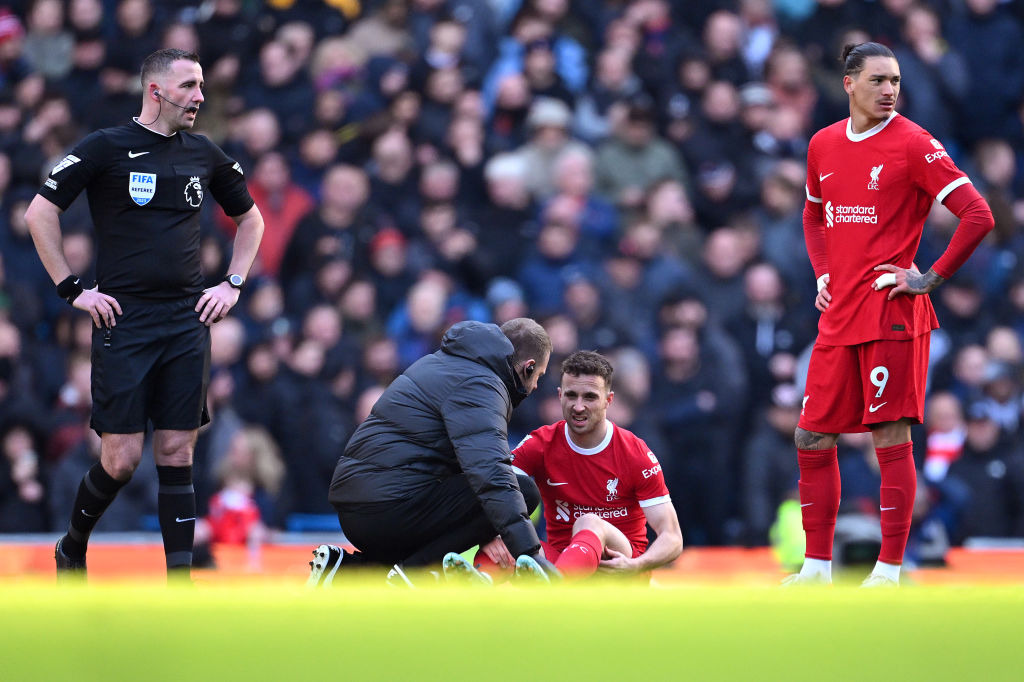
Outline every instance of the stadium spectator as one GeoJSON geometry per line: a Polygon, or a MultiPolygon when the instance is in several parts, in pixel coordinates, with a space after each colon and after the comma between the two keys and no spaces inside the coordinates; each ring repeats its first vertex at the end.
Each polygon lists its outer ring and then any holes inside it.
{"type": "Polygon", "coordinates": [[[247,427],[237,431],[227,447],[214,465],[214,473],[219,486],[210,501],[208,514],[196,525],[197,544],[205,542],[247,545],[250,549],[250,558],[257,562],[261,545],[269,539],[268,522],[276,517],[275,504],[285,471],[276,445],[266,431],[257,427],[247,427]]]}
{"type": "Polygon", "coordinates": [[[595,165],[596,191],[621,208],[627,210],[638,208],[642,203],[646,193],[656,182],[669,179],[687,183],[687,174],[678,154],[670,144],[658,135],[654,125],[654,110],[646,101],[638,101],[631,104],[611,137],[599,145],[595,165]]]}
{"type": "Polygon", "coordinates": [[[313,199],[307,192],[292,181],[290,169],[286,160],[280,152],[268,151],[257,160],[252,172],[250,192],[262,215],[273,226],[261,243],[261,248],[257,258],[257,272],[264,276],[277,277],[288,244],[300,220],[315,208],[313,199]]]}
{"type": "Polygon", "coordinates": [[[976,410],[973,405],[967,410],[966,433],[962,455],[948,467],[947,478],[965,484],[969,497],[954,530],[953,542],[960,545],[969,537],[1024,537],[1024,507],[1020,504],[1024,496],[1024,453],[1019,446],[984,409],[976,410]]]}
{"type": "Polygon", "coordinates": [[[72,36],[64,27],[64,3],[59,0],[39,0],[33,2],[27,17],[27,28],[24,45],[24,54],[31,68],[41,73],[48,79],[59,79],[66,75],[70,69],[74,40],[72,36]]]}
{"type": "Polygon", "coordinates": [[[840,498],[840,473],[835,450],[838,434],[870,431],[880,471],[881,549],[874,568],[863,584],[867,587],[897,586],[911,522],[917,486],[910,427],[923,419],[930,331],[939,325],[927,294],[958,270],[993,226],[987,204],[934,138],[894,110],[901,86],[899,64],[889,49],[875,42],[846,46],[844,87],[849,97],[850,117],[815,134],[808,153],[807,196],[804,219],[807,248],[818,282],[819,334],[811,357],[801,419],[795,433],[801,477],[799,487],[807,547],[802,571],[787,578],[787,584],[829,583],[836,516],[840,498]],[[912,262],[932,200],[941,201],[962,220],[946,252],[923,274],[912,262]]]}
{"type": "Polygon", "coordinates": [[[48,528],[45,481],[40,453],[40,436],[29,423],[11,423],[0,434],[0,457],[0,501],[0,532],[45,532],[48,528]]]}
{"type": "Polygon", "coordinates": [[[534,99],[526,119],[530,134],[529,141],[515,152],[521,156],[526,166],[526,183],[535,201],[542,201],[549,198],[555,191],[555,170],[557,160],[570,151],[582,154],[587,153],[586,148],[582,143],[571,138],[569,129],[572,115],[571,110],[567,104],[560,100],[547,97],[539,97],[534,99]]]}
{"type": "Polygon", "coordinates": [[[744,446],[741,462],[741,503],[744,526],[744,542],[750,546],[768,545],[770,529],[780,506],[784,501],[798,496],[797,485],[799,473],[792,457],[792,435],[799,419],[802,397],[797,387],[790,383],[780,383],[771,391],[769,404],[755,414],[749,423],[753,424],[752,431],[744,446]]]}
{"type": "Polygon", "coordinates": [[[974,107],[960,108],[958,120],[958,132],[968,144],[990,136],[1019,138],[1021,123],[1019,119],[1019,94],[1024,87],[1024,55],[1014,47],[1024,41],[1024,30],[1017,19],[1002,8],[997,0],[966,0],[957,19],[950,22],[947,35],[950,45],[963,55],[971,74],[964,102],[986,101],[986,106],[980,109],[974,107]]]}
{"type": "Polygon", "coordinates": [[[281,265],[280,280],[285,289],[290,290],[301,280],[309,277],[319,264],[328,259],[341,259],[354,267],[363,254],[371,227],[367,217],[366,206],[369,195],[369,186],[366,173],[360,168],[344,164],[336,164],[326,170],[321,185],[319,203],[299,221],[288,243],[281,265]]]}
{"type": "Polygon", "coordinates": [[[102,437],[101,458],[86,474],[76,496],[67,533],[56,544],[55,555],[58,572],[84,574],[88,538],[97,520],[139,465],[148,421],[154,422],[154,457],[160,482],[159,513],[169,575],[189,575],[196,505],[192,484],[192,459],[197,430],[206,420],[205,395],[209,370],[210,326],[221,320],[236,303],[263,233],[263,221],[246,188],[237,164],[206,138],[190,134],[202,101],[202,70],[196,55],[174,50],[154,52],[143,63],[140,80],[144,92],[140,115],[126,126],[98,131],[85,139],[55,167],[24,215],[40,256],[62,299],[89,313],[96,328],[93,335],[93,427],[102,437]],[[224,282],[203,291],[199,265],[199,209],[208,191],[238,225],[234,253],[224,282]],[[85,290],[62,249],[60,215],[84,188],[87,192],[100,247],[96,286],[85,290]],[[151,202],[162,211],[163,226],[153,226],[154,213],[141,210],[151,202]]]}

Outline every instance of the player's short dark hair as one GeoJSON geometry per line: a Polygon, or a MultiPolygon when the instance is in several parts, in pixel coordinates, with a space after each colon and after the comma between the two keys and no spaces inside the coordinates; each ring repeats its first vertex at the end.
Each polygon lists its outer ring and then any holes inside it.
{"type": "Polygon", "coordinates": [[[561,364],[562,375],[567,374],[574,376],[598,376],[603,379],[607,390],[611,390],[614,370],[609,360],[598,352],[586,350],[572,352],[561,364]]]}
{"type": "Polygon", "coordinates": [[[168,48],[155,51],[147,56],[142,65],[140,76],[143,89],[145,89],[148,81],[152,75],[166,73],[174,62],[180,60],[187,60],[199,63],[200,61],[199,57],[196,53],[174,48],[168,48]]]}
{"type": "Polygon", "coordinates": [[[502,324],[500,328],[502,332],[510,341],[514,348],[513,365],[530,359],[539,360],[550,356],[552,345],[549,335],[543,327],[533,319],[527,318],[514,318],[502,324]]]}
{"type": "Polygon", "coordinates": [[[895,59],[895,55],[889,47],[876,42],[865,42],[857,44],[850,43],[843,46],[840,59],[844,66],[844,74],[853,77],[863,69],[866,58],[879,56],[895,59]]]}

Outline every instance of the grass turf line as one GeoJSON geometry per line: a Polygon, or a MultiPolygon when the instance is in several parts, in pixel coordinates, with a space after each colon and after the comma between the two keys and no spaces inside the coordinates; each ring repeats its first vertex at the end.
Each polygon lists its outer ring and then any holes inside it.
{"type": "Polygon", "coordinates": [[[130,583],[61,590],[35,581],[0,585],[0,666],[3,679],[153,680],[208,679],[231,680],[339,679],[424,680],[463,677],[474,679],[867,679],[1018,679],[1024,660],[1019,638],[1024,592],[1022,587],[922,588],[870,592],[853,588],[790,590],[714,586],[655,589],[602,585],[544,589],[438,587],[411,591],[367,582],[311,592],[295,585],[256,581],[236,586],[200,585],[190,589],[172,589],[157,583],[130,583]]]}

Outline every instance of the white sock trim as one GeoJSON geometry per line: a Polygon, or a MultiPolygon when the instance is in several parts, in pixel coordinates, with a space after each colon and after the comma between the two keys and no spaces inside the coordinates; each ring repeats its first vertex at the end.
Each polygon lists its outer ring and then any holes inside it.
{"type": "Polygon", "coordinates": [[[830,583],[832,579],[831,572],[832,564],[831,560],[824,560],[809,558],[805,558],[803,565],[799,574],[806,577],[815,576],[820,576],[830,583]]]}
{"type": "Polygon", "coordinates": [[[874,574],[883,576],[899,584],[901,565],[897,564],[891,564],[877,561],[872,573],[874,574]]]}

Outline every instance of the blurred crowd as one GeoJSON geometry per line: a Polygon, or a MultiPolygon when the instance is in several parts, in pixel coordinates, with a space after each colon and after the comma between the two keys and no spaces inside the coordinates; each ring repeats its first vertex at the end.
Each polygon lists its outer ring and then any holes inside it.
{"type": "MultiPolygon", "coordinates": [[[[90,320],[58,298],[27,233],[22,213],[48,171],[86,132],[128,122],[140,107],[139,65],[157,47],[199,52],[207,86],[197,126],[241,164],[267,226],[257,263],[231,317],[213,326],[212,424],[201,432],[196,454],[196,487],[209,538],[242,543],[267,529],[338,528],[325,494],[337,456],[384,386],[414,360],[438,347],[441,333],[455,321],[535,317],[555,343],[551,374],[514,415],[512,439],[561,417],[555,392],[559,359],[579,347],[608,353],[616,369],[610,418],[644,438],[661,460],[688,545],[765,544],[780,505],[794,496],[798,476],[792,434],[799,413],[807,354],[815,336],[814,279],[804,248],[801,222],[807,141],[817,129],[849,115],[838,54],[843,43],[876,40],[895,50],[904,80],[898,109],[938,138],[991,204],[997,227],[962,270],[932,296],[942,328],[933,334],[927,422],[913,433],[921,483],[913,547],[977,536],[1024,537],[1024,231],[1024,3],[989,0],[283,0],[7,0],[0,26],[0,532],[61,531],[79,479],[98,456],[98,438],[89,430],[90,320]]],[[[851,436],[840,441],[844,511],[878,515],[878,478],[870,438],[851,436]]],[[[144,464],[97,529],[136,530],[155,514],[155,472],[144,464]]],[[[64,250],[75,272],[91,285],[95,246],[85,195],[63,215],[64,250]]],[[[223,278],[232,225],[213,202],[204,202],[203,269],[211,285],[223,278]]],[[[938,205],[926,227],[917,263],[926,268],[944,251],[957,220],[938,205]]]]}

